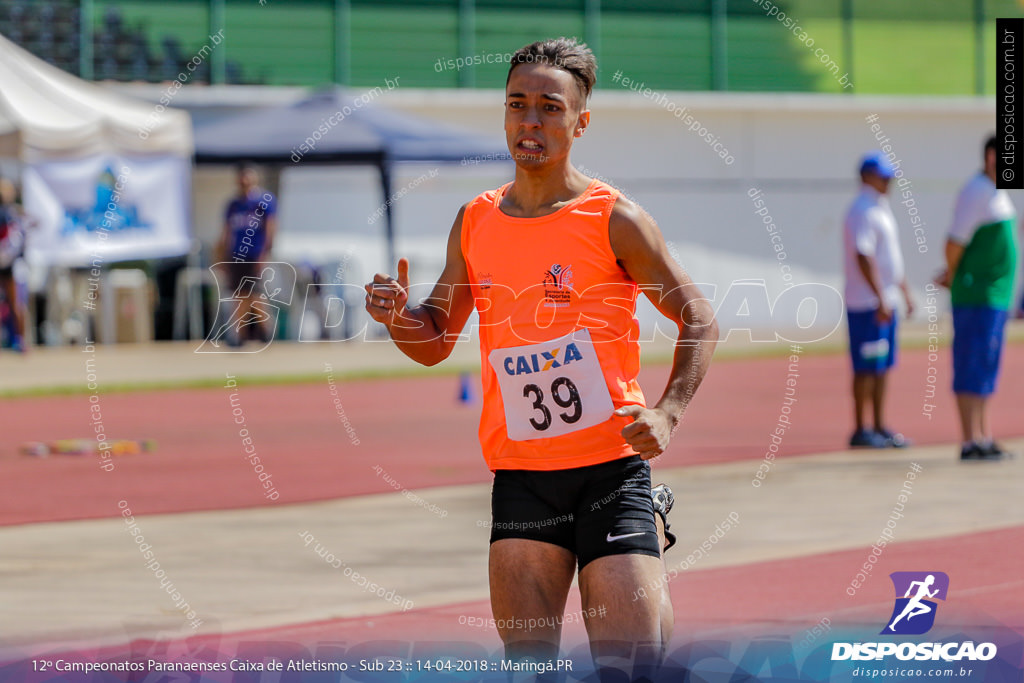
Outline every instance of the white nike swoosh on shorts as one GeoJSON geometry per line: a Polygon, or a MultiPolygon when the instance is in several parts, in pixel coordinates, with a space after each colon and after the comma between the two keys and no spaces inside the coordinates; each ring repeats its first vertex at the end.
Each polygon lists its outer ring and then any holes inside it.
{"type": "Polygon", "coordinates": [[[637,532],[620,535],[616,536],[612,536],[610,532],[606,535],[606,541],[610,543],[619,540],[627,538],[636,536],[643,535],[648,532],[640,531],[642,532],[637,532]]]}

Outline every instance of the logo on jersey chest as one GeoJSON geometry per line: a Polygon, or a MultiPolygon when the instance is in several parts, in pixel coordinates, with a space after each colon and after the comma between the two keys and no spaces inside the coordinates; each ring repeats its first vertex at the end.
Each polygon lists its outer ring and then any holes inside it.
{"type": "Polygon", "coordinates": [[[573,275],[572,264],[564,265],[555,263],[544,273],[543,282],[545,291],[544,306],[558,308],[570,306],[573,281],[573,275]]]}
{"type": "Polygon", "coordinates": [[[575,343],[568,343],[560,359],[561,348],[556,348],[549,351],[524,355],[506,357],[503,362],[503,367],[508,375],[516,375],[538,373],[561,367],[583,359],[582,354],[575,343]]]}

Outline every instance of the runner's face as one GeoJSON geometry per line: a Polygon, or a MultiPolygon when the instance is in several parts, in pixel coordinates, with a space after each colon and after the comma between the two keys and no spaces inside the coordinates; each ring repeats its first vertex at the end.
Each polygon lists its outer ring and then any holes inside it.
{"type": "Polygon", "coordinates": [[[589,111],[583,111],[583,97],[572,75],[566,71],[547,64],[521,64],[512,71],[506,90],[505,117],[505,129],[508,147],[518,166],[538,166],[567,158],[574,138],[582,134],[589,120],[589,111]]]}

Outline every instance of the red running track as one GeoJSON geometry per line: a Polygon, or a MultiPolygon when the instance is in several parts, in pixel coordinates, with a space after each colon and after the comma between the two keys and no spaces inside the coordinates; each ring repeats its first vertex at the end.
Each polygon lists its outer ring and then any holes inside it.
{"type": "MultiPolygon", "coordinates": [[[[948,598],[941,606],[943,620],[963,628],[1004,626],[1024,633],[1024,575],[1006,572],[1007,567],[1024,567],[1024,525],[1001,530],[888,545],[874,569],[852,597],[845,590],[871,551],[871,547],[731,567],[683,572],[669,585],[676,617],[676,642],[720,630],[733,635],[743,631],[799,633],[826,617],[835,625],[864,626],[880,631],[893,608],[893,587],[888,574],[909,569],[944,571],[951,577],[948,598]]],[[[248,632],[245,637],[255,640],[280,640],[308,644],[320,642],[358,642],[378,639],[415,640],[429,634],[433,637],[482,642],[496,649],[501,645],[493,626],[476,626],[492,618],[490,601],[476,601],[377,616],[334,620],[248,632]]],[[[585,632],[580,624],[566,624],[566,641],[582,641],[585,632]]],[[[579,592],[573,589],[565,614],[579,613],[579,592]]],[[[674,554],[665,555],[671,567],[674,554]]]]}
{"type": "MultiPolygon", "coordinates": [[[[131,499],[136,514],[169,513],[303,502],[395,490],[373,471],[378,464],[406,489],[490,481],[475,437],[479,406],[458,404],[454,377],[338,382],[337,387],[351,434],[337,413],[326,383],[101,394],[100,405],[108,438],[158,440],[157,453],[115,458],[113,472],[100,471],[98,456],[35,458],[18,454],[18,446],[24,442],[86,437],[92,433],[87,396],[60,396],[0,400],[4,423],[0,459],[0,525],[118,516],[117,500],[131,499]],[[246,428],[280,498],[270,502],[243,450],[239,429],[246,428]],[[230,396],[235,391],[240,418],[234,416],[230,396]]],[[[661,466],[677,466],[762,458],[779,415],[789,372],[788,357],[714,362],[661,466]]],[[[780,450],[782,457],[842,449],[851,429],[848,361],[844,354],[799,357],[791,425],[780,450]]],[[[950,353],[944,349],[931,364],[925,351],[905,351],[891,380],[890,411],[893,425],[919,443],[956,443],[959,438],[950,386],[950,353]],[[930,365],[934,367],[937,387],[933,420],[921,415],[930,365]]],[[[1000,389],[992,405],[995,433],[1009,437],[1024,435],[1019,409],[1024,401],[1024,345],[1007,345],[1000,389]]],[[[666,382],[667,366],[644,369],[640,381],[654,400],[666,382]]]]}
{"type": "MultiPolygon", "coordinates": [[[[870,551],[870,547],[797,558],[681,573],[670,585],[676,622],[670,652],[685,643],[712,638],[733,640],[774,635],[791,638],[795,654],[802,658],[816,643],[800,644],[826,618],[831,632],[820,638],[869,640],[884,627],[893,607],[893,588],[887,574],[908,569],[945,571],[950,577],[950,590],[938,613],[933,638],[959,640],[1024,632],[1024,578],[1006,568],[1024,566],[1024,526],[1000,530],[889,545],[878,561],[873,572],[853,596],[846,594],[848,584],[870,551]],[[955,638],[955,633],[969,633],[969,638],[955,638]]],[[[492,621],[489,601],[474,601],[375,616],[338,619],[231,633],[214,633],[186,639],[137,639],[129,644],[79,652],[76,658],[85,660],[153,657],[168,661],[179,658],[208,659],[214,653],[248,656],[258,661],[265,657],[332,660],[383,657],[409,658],[429,654],[441,643],[465,647],[465,658],[489,653],[500,658],[501,644],[492,621]]],[[[586,657],[585,630],[577,620],[580,608],[578,591],[571,591],[562,638],[564,650],[586,657]]],[[[1019,668],[1020,648],[1006,652],[1000,653],[1019,668]]]]}

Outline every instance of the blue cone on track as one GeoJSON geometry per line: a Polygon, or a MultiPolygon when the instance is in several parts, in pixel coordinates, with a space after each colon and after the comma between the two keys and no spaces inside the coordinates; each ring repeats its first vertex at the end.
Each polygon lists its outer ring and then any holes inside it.
{"type": "Polygon", "coordinates": [[[471,379],[469,373],[461,373],[459,377],[459,383],[458,400],[460,403],[467,404],[472,402],[471,379]]]}

